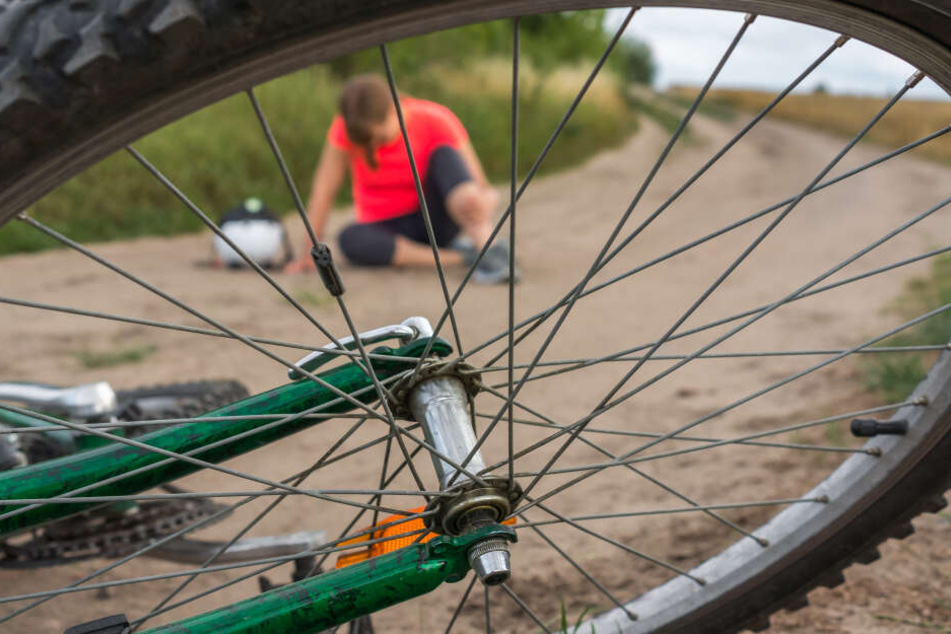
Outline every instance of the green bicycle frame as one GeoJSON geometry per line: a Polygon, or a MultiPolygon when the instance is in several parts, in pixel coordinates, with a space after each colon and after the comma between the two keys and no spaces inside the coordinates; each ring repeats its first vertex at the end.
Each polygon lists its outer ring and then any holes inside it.
{"type": "MultiPolygon", "coordinates": [[[[140,436],[135,441],[178,454],[193,452],[192,457],[208,462],[217,463],[256,449],[316,424],[320,421],[303,416],[275,426],[271,420],[220,420],[228,416],[269,415],[292,415],[322,406],[321,413],[344,413],[357,407],[325,387],[311,380],[298,380],[204,414],[217,420],[179,425],[140,436]]],[[[31,466],[0,473],[0,500],[41,499],[63,496],[83,487],[90,487],[82,495],[105,496],[133,495],[190,474],[202,467],[146,449],[113,441],[105,446],[31,466]]],[[[89,509],[94,503],[28,505],[0,503],[0,538],[89,509]]],[[[362,369],[352,363],[320,374],[324,381],[361,402],[370,403],[379,398],[371,380],[362,369]]],[[[423,338],[398,349],[380,347],[372,353],[404,358],[388,360],[374,359],[372,365],[379,379],[384,380],[414,367],[414,362],[405,358],[421,356],[429,339],[423,338]]],[[[23,415],[0,408],[0,420],[19,427],[31,422],[23,415]]],[[[436,338],[431,353],[446,357],[453,349],[444,341],[436,338]]],[[[33,424],[49,425],[49,418],[35,418],[33,424]]]]}
{"type": "Polygon", "coordinates": [[[415,597],[428,593],[444,582],[458,582],[470,571],[467,554],[470,547],[481,540],[500,537],[512,542],[516,541],[515,532],[507,526],[493,525],[478,529],[458,537],[439,537],[425,544],[415,544],[363,562],[278,588],[224,608],[145,631],[140,634],[314,634],[415,597]]]}

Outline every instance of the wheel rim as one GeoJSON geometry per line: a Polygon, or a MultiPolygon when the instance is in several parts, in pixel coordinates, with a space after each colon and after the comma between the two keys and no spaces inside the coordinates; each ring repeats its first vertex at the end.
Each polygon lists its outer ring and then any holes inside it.
{"type": "MultiPolygon", "coordinates": [[[[764,12],[771,13],[775,13],[779,15],[784,15],[789,12],[792,5],[785,3],[775,3],[767,6],[764,12]]],[[[807,16],[814,16],[817,21],[821,17],[827,19],[827,24],[837,24],[838,17],[830,18],[828,14],[824,13],[811,13],[811,9],[807,9],[807,16]]],[[[909,409],[899,411],[897,416],[915,417],[922,411],[908,405],[909,409]]],[[[933,420],[925,425],[933,425],[937,431],[933,431],[936,435],[935,444],[941,438],[941,427],[944,423],[937,420],[933,420]]],[[[934,382],[934,375],[932,384],[921,388],[924,392],[933,393],[940,393],[941,387],[938,383],[934,382]]],[[[624,628],[633,628],[629,631],[652,631],[650,630],[641,628],[648,628],[650,624],[634,624],[636,625],[625,624],[624,628]]],[[[602,619],[596,623],[616,622],[615,615],[610,614],[600,618],[602,619]]],[[[923,44],[920,49],[915,49],[915,52],[921,54],[925,57],[929,57],[931,51],[927,51],[927,46],[923,44]]],[[[345,317],[349,330],[353,331],[357,329],[355,324],[351,322],[350,317],[345,317]]],[[[938,381],[942,380],[947,374],[943,368],[937,373],[938,381]]],[[[748,3],[737,2],[734,7],[731,3],[730,8],[745,8],[748,3]]],[[[884,447],[897,444],[897,441],[883,441],[880,443],[884,447]]],[[[447,295],[452,289],[446,286],[443,292],[447,295]]],[[[517,9],[505,9],[504,12],[510,12],[515,13],[517,9]]],[[[408,453],[412,447],[407,447],[400,450],[408,453]]],[[[796,17],[803,18],[802,12],[797,12],[796,17]]],[[[886,475],[891,473],[891,469],[885,469],[886,475]]],[[[855,30],[860,31],[865,27],[856,27],[855,30]]],[[[885,41],[894,43],[894,40],[889,40],[886,36],[885,41]]],[[[395,438],[399,439],[401,435],[397,434],[395,438]]],[[[532,474],[529,473],[528,477],[532,479],[532,474]]],[[[592,462],[600,462],[600,460],[596,460],[592,462]]],[[[812,494],[807,494],[806,497],[808,497],[812,494]]],[[[904,50],[902,46],[898,47],[904,50]]],[[[935,60],[929,60],[933,63],[935,60]]],[[[301,62],[295,62],[296,65],[301,62]]],[[[849,12],[843,11],[844,14],[849,12]]],[[[340,307],[345,309],[343,305],[340,307]]],[[[653,351],[647,354],[652,354],[653,351]]],[[[346,316],[346,309],[344,312],[346,316]]],[[[550,424],[550,420],[547,422],[550,424]]]]}

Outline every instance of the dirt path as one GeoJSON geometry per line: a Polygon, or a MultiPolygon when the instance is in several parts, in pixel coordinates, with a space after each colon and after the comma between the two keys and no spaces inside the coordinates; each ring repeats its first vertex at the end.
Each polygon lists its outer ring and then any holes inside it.
{"type": "MultiPolygon", "coordinates": [[[[806,199],[685,324],[686,329],[776,300],[946,196],[951,170],[906,156],[806,199]]],[[[1,322],[12,326],[0,332],[0,377],[67,383],[105,379],[120,387],[202,378],[235,377],[257,391],[282,382],[284,369],[234,342],[0,306],[1,322]],[[85,368],[80,353],[131,351],[145,356],[141,362],[85,368]]],[[[519,254],[525,281],[517,288],[518,315],[524,318],[550,305],[581,278],[665,142],[666,134],[648,124],[636,139],[570,172],[537,182],[518,206],[519,254]]],[[[595,281],[606,279],[797,193],[845,143],[843,140],[768,121],[758,127],[616,258],[595,281]]],[[[951,521],[942,515],[920,519],[918,535],[884,548],[885,562],[850,570],[845,586],[814,594],[813,607],[774,619],[778,632],[921,633],[925,624],[951,624],[951,521]]],[[[766,225],[764,218],[580,301],[544,359],[592,357],[656,340],[766,225]]],[[[202,235],[97,246],[96,251],[243,333],[321,345],[319,333],[253,274],[197,268],[211,241],[202,235]]],[[[928,269],[924,263],[789,305],[721,345],[723,351],[831,349],[853,345],[901,321],[895,313],[883,311],[910,278],[928,269]]],[[[835,464],[839,453],[768,450],[750,452],[734,446],[646,464],[644,471],[690,498],[707,504],[798,496],[835,464]]],[[[602,429],[666,432],[815,363],[824,357],[696,361],[597,420],[602,429]]],[[[0,263],[0,295],[194,325],[197,320],[72,253],[8,257],[0,263]]],[[[702,432],[723,438],[859,409],[873,402],[862,390],[857,362],[840,363],[709,422],[702,432]]],[[[418,314],[437,319],[443,298],[430,273],[358,270],[343,265],[348,303],[359,329],[368,329],[418,314]]],[[[611,605],[537,539],[519,543],[513,587],[547,620],[565,606],[570,615],[611,605]]],[[[606,534],[686,568],[734,539],[734,534],[712,519],[689,514],[596,526],[606,534]]],[[[0,629],[10,633],[59,632],[65,626],[111,613],[142,614],[176,585],[169,579],[153,587],[137,586],[57,600],[0,629]]],[[[584,416],[631,364],[601,366],[528,384],[519,398],[565,424],[584,416]]],[[[552,499],[552,505],[574,515],[684,503],[634,474],[609,471],[552,499]]],[[[554,527],[548,534],[623,597],[668,577],[666,571],[565,527],[554,527]]],[[[701,119],[673,153],[627,226],[635,227],[716,150],[738,126],[701,119]]],[[[348,424],[345,420],[324,425],[269,449],[234,460],[231,466],[276,479],[311,463],[348,424]]],[[[507,293],[503,287],[470,287],[456,309],[465,349],[505,329],[507,293]]],[[[945,210],[870,254],[830,280],[868,270],[949,242],[951,215],[945,210]]],[[[461,589],[454,586],[376,617],[378,631],[441,632],[461,589]]],[[[352,515],[310,500],[290,499],[256,528],[252,535],[321,527],[333,536],[352,515]]],[[[0,573],[3,594],[62,586],[103,564],[90,562],[67,568],[0,573]]],[[[383,455],[380,451],[341,463],[318,479],[321,487],[374,487],[383,455]]],[[[276,276],[331,331],[345,333],[345,324],[314,278],[276,276]]],[[[783,437],[788,442],[848,447],[844,426],[783,437]]],[[[199,490],[250,488],[250,484],[219,474],[204,474],[186,483],[199,490]]],[[[177,569],[163,562],[139,561],[103,577],[110,580],[177,569]]],[[[483,631],[481,596],[469,601],[457,631],[483,631]]],[[[503,597],[492,620],[496,633],[515,627],[518,610],[503,597]]],[[[662,354],[687,354],[725,328],[665,345],[662,354]]],[[[604,457],[578,442],[564,457],[568,466],[603,461],[604,457]]],[[[254,594],[256,585],[252,579],[231,587],[203,609],[254,594]]],[[[834,173],[868,162],[884,151],[865,145],[857,147],[834,173]]],[[[622,436],[601,435],[591,439],[618,454],[643,442],[622,436]]],[[[763,509],[724,514],[733,522],[754,527],[770,515],[763,509]]],[[[252,515],[245,512],[201,535],[226,537],[252,515]]],[[[539,427],[517,426],[517,442],[521,447],[547,434],[539,427]]],[[[505,433],[496,433],[483,449],[488,457],[505,455],[505,433]]],[[[533,471],[551,455],[542,450],[518,461],[518,470],[533,471]]],[[[231,578],[215,572],[192,584],[186,596],[231,578]]],[[[517,361],[527,362],[542,340],[535,334],[518,348],[517,361]]],[[[644,366],[627,389],[673,363],[661,360],[644,366]]],[[[345,448],[379,436],[380,428],[365,426],[345,448]]],[[[494,415],[500,402],[481,395],[478,411],[494,415]]],[[[412,489],[412,481],[401,476],[393,486],[412,489]]],[[[450,286],[455,289],[462,272],[451,271],[450,286]]],[[[292,361],[299,353],[281,350],[292,361]]]]}

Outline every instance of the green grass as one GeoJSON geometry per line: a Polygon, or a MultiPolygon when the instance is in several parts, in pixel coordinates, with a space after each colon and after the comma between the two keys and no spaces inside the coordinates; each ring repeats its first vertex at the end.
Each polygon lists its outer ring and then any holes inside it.
{"type": "Polygon", "coordinates": [[[332,304],[333,303],[333,297],[328,294],[323,294],[312,291],[312,290],[305,289],[296,292],[292,292],[291,296],[300,304],[306,306],[319,307],[332,304]]]}
{"type": "MultiPolygon", "coordinates": [[[[293,202],[246,95],[241,94],[222,101],[140,140],[133,145],[213,219],[246,197],[257,196],[281,214],[293,209],[293,202]]],[[[172,235],[201,230],[201,222],[124,150],[60,186],[27,211],[35,218],[82,243],[161,235],[172,235]]],[[[430,64],[417,73],[400,75],[400,88],[408,94],[444,103],[456,112],[468,130],[491,180],[504,183],[509,172],[509,66],[490,59],[471,64],[466,70],[430,64]]],[[[299,189],[305,198],[325,134],[334,113],[341,80],[325,66],[316,66],[260,86],[256,92],[299,189]]],[[[616,77],[605,71],[573,117],[543,166],[546,173],[581,163],[596,152],[618,144],[637,129],[637,114],[623,102],[616,77]]],[[[559,69],[536,73],[528,62],[523,66],[519,163],[521,175],[525,174],[569,105],[582,80],[579,73],[564,73],[559,69]]],[[[58,244],[23,223],[11,222],[0,229],[0,255],[46,249],[58,244]]],[[[342,201],[348,197],[350,188],[345,186],[342,201]]]]}
{"type": "MultiPolygon", "coordinates": [[[[865,381],[868,388],[877,393],[889,402],[899,402],[905,399],[924,376],[937,354],[931,353],[900,353],[896,354],[877,354],[864,363],[865,381]]],[[[946,255],[936,259],[932,265],[932,271],[928,277],[917,279],[910,283],[901,297],[889,309],[899,314],[904,318],[910,318],[951,303],[951,256],[946,255]]],[[[945,345],[951,341],[951,311],[945,311],[880,343],[881,346],[945,345]]]]}
{"type": "MultiPolygon", "coordinates": [[[[581,625],[585,618],[594,608],[590,606],[585,608],[579,615],[573,625],[569,622],[565,600],[560,600],[560,620],[558,633],[563,634],[584,634],[581,630],[581,625]]],[[[592,624],[590,632],[594,633],[594,627],[592,624]]]]}
{"type": "Polygon", "coordinates": [[[152,355],[158,348],[154,345],[139,345],[104,351],[80,350],[73,353],[74,357],[84,369],[99,369],[140,362],[152,355]]]}

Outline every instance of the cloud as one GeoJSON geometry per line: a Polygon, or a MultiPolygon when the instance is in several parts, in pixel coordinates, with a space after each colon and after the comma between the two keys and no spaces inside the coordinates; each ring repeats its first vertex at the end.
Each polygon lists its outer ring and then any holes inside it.
{"type": "MultiPolygon", "coordinates": [[[[652,48],[658,68],[657,84],[661,88],[676,84],[700,85],[705,82],[743,22],[743,14],[725,11],[666,8],[645,8],[638,12],[628,28],[627,35],[647,42],[652,48]]],[[[759,17],[750,27],[717,79],[716,86],[781,89],[812,63],[838,37],[837,33],[773,18],[759,17]]],[[[837,50],[812,74],[803,82],[801,90],[811,90],[821,82],[833,92],[883,95],[890,95],[897,91],[914,71],[913,67],[900,59],[864,43],[853,39],[837,50]]],[[[943,90],[927,78],[908,95],[915,98],[949,99],[943,90]]],[[[613,24],[619,24],[624,11],[610,14],[613,24]]]]}

